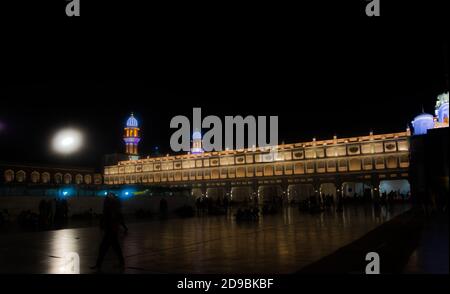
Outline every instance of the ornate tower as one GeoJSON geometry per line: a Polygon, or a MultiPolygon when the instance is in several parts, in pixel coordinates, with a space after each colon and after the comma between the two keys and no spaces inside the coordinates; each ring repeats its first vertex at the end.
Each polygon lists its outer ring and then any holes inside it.
{"type": "Polygon", "coordinates": [[[124,129],[124,136],[123,140],[124,140],[126,147],[126,151],[124,152],[128,155],[137,156],[138,154],[138,144],[140,140],[138,122],[136,118],[134,116],[132,112],[131,115],[128,119],[126,123],[126,125],[124,129]]]}
{"type": "Polygon", "coordinates": [[[192,145],[191,152],[192,154],[196,154],[203,153],[202,142],[202,136],[200,132],[199,131],[195,131],[193,134],[192,139],[192,145]]]}

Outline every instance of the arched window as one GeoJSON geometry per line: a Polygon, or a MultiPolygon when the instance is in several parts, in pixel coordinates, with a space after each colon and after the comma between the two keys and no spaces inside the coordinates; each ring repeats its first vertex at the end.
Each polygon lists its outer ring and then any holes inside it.
{"type": "Polygon", "coordinates": [[[264,167],[264,176],[272,176],[274,172],[274,166],[272,165],[267,165],[265,166],[264,167]]]}
{"type": "Polygon", "coordinates": [[[305,170],[304,172],[304,163],[300,162],[296,162],[298,163],[295,163],[294,168],[294,173],[297,174],[304,174],[305,170]]]}
{"type": "Polygon", "coordinates": [[[79,185],[83,183],[83,176],[81,174],[77,174],[75,177],[75,182],[78,186],[79,185]]]}
{"type": "Polygon", "coordinates": [[[65,174],[64,177],[64,184],[70,184],[72,182],[72,178],[71,174],[65,174]]]}
{"type": "Polygon", "coordinates": [[[31,182],[34,183],[38,183],[40,178],[40,173],[36,171],[33,171],[31,174],[31,182]]]}
{"type": "Polygon", "coordinates": [[[49,183],[50,181],[50,174],[48,172],[44,172],[43,174],[42,172],[41,179],[42,183],[49,183]]]}
{"type": "Polygon", "coordinates": [[[389,156],[386,160],[387,169],[388,168],[397,168],[397,157],[393,156],[389,156]]]}
{"type": "Polygon", "coordinates": [[[26,179],[26,173],[22,170],[21,170],[17,172],[16,175],[16,181],[20,183],[25,181],[26,179]]]}
{"type": "Polygon", "coordinates": [[[356,171],[361,170],[361,160],[357,158],[353,158],[349,160],[349,170],[352,171],[356,171]]]}
{"type": "Polygon", "coordinates": [[[60,173],[56,173],[54,176],[54,180],[56,184],[61,184],[62,182],[62,174],[60,173]]]}
{"type": "Polygon", "coordinates": [[[4,172],[4,176],[5,182],[10,182],[14,181],[14,171],[9,169],[4,172]]]}
{"type": "Polygon", "coordinates": [[[238,167],[236,171],[236,177],[245,177],[245,167],[238,167]]]}
{"type": "Polygon", "coordinates": [[[85,184],[91,184],[92,182],[92,176],[88,174],[84,176],[84,180],[85,184]]]}

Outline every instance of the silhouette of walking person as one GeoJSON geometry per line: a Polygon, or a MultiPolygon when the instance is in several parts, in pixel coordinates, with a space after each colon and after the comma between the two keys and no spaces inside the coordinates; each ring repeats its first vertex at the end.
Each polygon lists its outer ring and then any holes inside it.
{"type": "Polygon", "coordinates": [[[114,250],[119,260],[120,268],[123,269],[125,265],[124,257],[119,242],[119,235],[118,237],[119,226],[125,226],[123,221],[123,217],[120,210],[120,202],[118,198],[113,193],[109,193],[105,198],[103,208],[103,218],[102,216],[101,226],[104,232],[103,238],[101,243],[99,247],[99,251],[97,261],[95,265],[90,268],[100,271],[105,256],[110,246],[114,250]]]}

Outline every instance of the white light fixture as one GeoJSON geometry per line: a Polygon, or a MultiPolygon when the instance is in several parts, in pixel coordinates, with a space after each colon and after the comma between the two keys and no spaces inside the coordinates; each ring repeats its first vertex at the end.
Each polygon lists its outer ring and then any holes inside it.
{"type": "Polygon", "coordinates": [[[52,143],[53,150],[59,153],[64,154],[68,154],[73,153],[80,149],[82,145],[83,141],[83,136],[81,132],[75,129],[63,129],[56,133],[53,138],[52,143]]]}

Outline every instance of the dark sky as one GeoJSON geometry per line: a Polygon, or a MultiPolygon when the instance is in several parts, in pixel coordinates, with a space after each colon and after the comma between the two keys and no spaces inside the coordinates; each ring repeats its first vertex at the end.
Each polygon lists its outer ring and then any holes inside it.
{"type": "MultiPolygon", "coordinates": [[[[169,128],[170,119],[179,113],[191,117],[192,107],[202,107],[203,115],[279,115],[279,141],[292,142],[325,138],[366,134],[372,129],[376,133],[402,131],[423,106],[426,112],[432,112],[437,95],[447,90],[448,46],[447,35],[442,27],[435,29],[434,24],[414,17],[402,19],[385,8],[385,18],[371,22],[361,16],[352,19],[326,18],[319,13],[309,18],[304,14],[291,21],[268,18],[269,24],[244,21],[226,31],[211,30],[202,35],[177,30],[177,35],[159,29],[158,36],[165,35],[161,42],[152,35],[141,44],[130,40],[142,39],[150,35],[150,30],[141,36],[137,30],[110,33],[115,27],[111,26],[101,31],[88,20],[71,39],[75,47],[60,47],[60,31],[47,32],[46,36],[34,34],[30,42],[36,41],[32,50],[12,52],[8,57],[17,55],[24,66],[0,81],[0,161],[48,163],[64,165],[99,165],[103,154],[123,151],[122,128],[131,110],[142,124],[141,153],[148,154],[154,146],[159,146],[163,152],[168,152],[170,135],[174,131],[169,128]],[[66,126],[73,126],[83,129],[87,142],[84,149],[75,155],[61,157],[50,150],[50,138],[55,131],[66,126]],[[40,45],[55,48],[57,53],[43,48],[45,55],[40,55],[36,48],[40,45]],[[63,71],[53,70],[53,65],[68,64],[63,71]],[[106,36],[115,38],[106,40],[106,36]]],[[[66,32],[74,33],[74,24],[69,24],[66,32]]]]}

